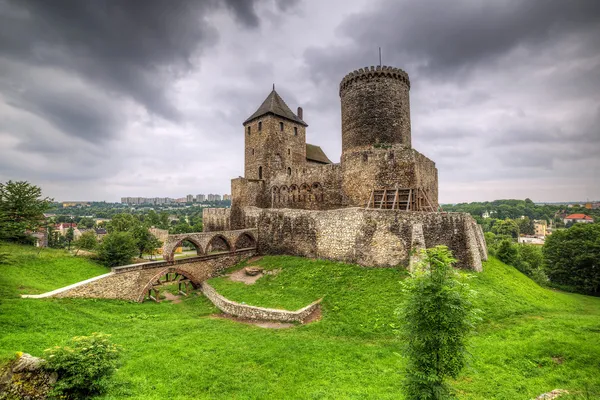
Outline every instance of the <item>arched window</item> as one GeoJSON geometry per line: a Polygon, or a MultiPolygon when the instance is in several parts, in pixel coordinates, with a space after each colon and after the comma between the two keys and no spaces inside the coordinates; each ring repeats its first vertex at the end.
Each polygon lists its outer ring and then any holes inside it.
{"type": "Polygon", "coordinates": [[[287,169],[287,175],[290,176],[291,176],[291,169],[289,166],[287,169]]]}
{"type": "Polygon", "coordinates": [[[258,131],[261,131],[262,129],[262,121],[259,121],[258,124],[258,131]]]}
{"type": "Polygon", "coordinates": [[[248,126],[247,129],[247,134],[250,135],[251,133],[251,126],[248,126]]]}
{"type": "Polygon", "coordinates": [[[259,166],[258,172],[259,178],[259,179],[263,179],[262,174],[263,176],[262,171],[262,166],[259,166]]]}
{"type": "Polygon", "coordinates": [[[284,123],[282,122],[280,122],[280,131],[283,132],[284,130],[284,123]]]}

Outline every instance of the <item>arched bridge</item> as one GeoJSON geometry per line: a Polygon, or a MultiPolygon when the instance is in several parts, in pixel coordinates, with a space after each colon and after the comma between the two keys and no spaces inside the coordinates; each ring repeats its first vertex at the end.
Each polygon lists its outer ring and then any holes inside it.
{"type": "Polygon", "coordinates": [[[256,249],[257,245],[257,229],[244,229],[237,230],[191,233],[168,235],[163,247],[163,259],[170,262],[174,262],[174,255],[176,248],[180,246],[186,241],[192,244],[196,249],[197,254],[201,256],[218,253],[234,253],[241,250],[256,249]]]}

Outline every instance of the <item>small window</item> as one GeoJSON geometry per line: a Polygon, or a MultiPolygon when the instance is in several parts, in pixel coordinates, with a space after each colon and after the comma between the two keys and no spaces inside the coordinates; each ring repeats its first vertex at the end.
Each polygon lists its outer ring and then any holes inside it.
{"type": "Polygon", "coordinates": [[[258,172],[259,176],[259,179],[262,179],[262,166],[259,166],[258,172]]]}
{"type": "Polygon", "coordinates": [[[297,136],[298,134],[298,128],[296,127],[294,127],[294,135],[297,136]]]}
{"type": "Polygon", "coordinates": [[[247,134],[250,135],[251,133],[251,126],[248,126],[247,129],[247,134]]]}
{"type": "Polygon", "coordinates": [[[289,167],[288,166],[287,171],[288,176],[291,176],[291,168],[289,167]]]}
{"type": "Polygon", "coordinates": [[[289,149],[287,151],[289,156],[290,154],[291,156],[291,149],[289,149]]]}
{"type": "Polygon", "coordinates": [[[255,154],[255,150],[253,149],[251,149],[251,154],[254,155],[255,154]]]}
{"type": "Polygon", "coordinates": [[[258,131],[262,131],[262,121],[259,121],[258,124],[258,131]]]}
{"type": "Polygon", "coordinates": [[[368,155],[369,154],[365,153],[363,155],[363,162],[368,162],[368,155]]]}
{"type": "Polygon", "coordinates": [[[284,132],[282,131],[284,131],[284,126],[283,122],[280,122],[280,131],[284,132]]]}

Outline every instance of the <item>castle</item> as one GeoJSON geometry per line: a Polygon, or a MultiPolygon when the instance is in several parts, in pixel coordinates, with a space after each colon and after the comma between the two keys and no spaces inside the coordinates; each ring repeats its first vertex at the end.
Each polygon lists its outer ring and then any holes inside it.
{"type": "Polygon", "coordinates": [[[486,258],[485,244],[481,230],[469,214],[438,212],[438,175],[434,162],[412,148],[409,99],[410,81],[407,73],[397,67],[377,66],[351,72],[342,79],[339,89],[342,123],[342,154],[340,163],[332,163],[320,147],[306,142],[307,124],[304,120],[302,107],[292,111],[274,88],[257,110],[244,121],[245,153],[244,176],[232,180],[232,206],[230,210],[217,212],[206,210],[204,217],[205,229],[211,231],[232,229],[259,228],[259,250],[264,253],[280,253],[329,258],[371,266],[410,265],[412,250],[444,244],[453,250],[461,267],[481,270],[481,260],[486,258]]]}

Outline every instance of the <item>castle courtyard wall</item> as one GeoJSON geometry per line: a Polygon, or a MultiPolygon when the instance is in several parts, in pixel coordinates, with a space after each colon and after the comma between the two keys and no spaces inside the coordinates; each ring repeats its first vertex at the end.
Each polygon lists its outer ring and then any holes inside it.
{"type": "MultiPolygon", "coordinates": [[[[482,261],[487,257],[482,243],[481,231],[472,217],[466,213],[409,212],[396,210],[380,210],[357,208],[346,208],[334,210],[317,211],[311,210],[276,209],[260,210],[256,223],[259,239],[259,254],[288,254],[316,258],[322,258],[375,267],[393,267],[398,266],[409,267],[413,248],[429,248],[439,245],[445,245],[452,250],[459,268],[482,271],[482,261]]],[[[256,210],[249,209],[247,213],[256,213],[256,210]]]]}

